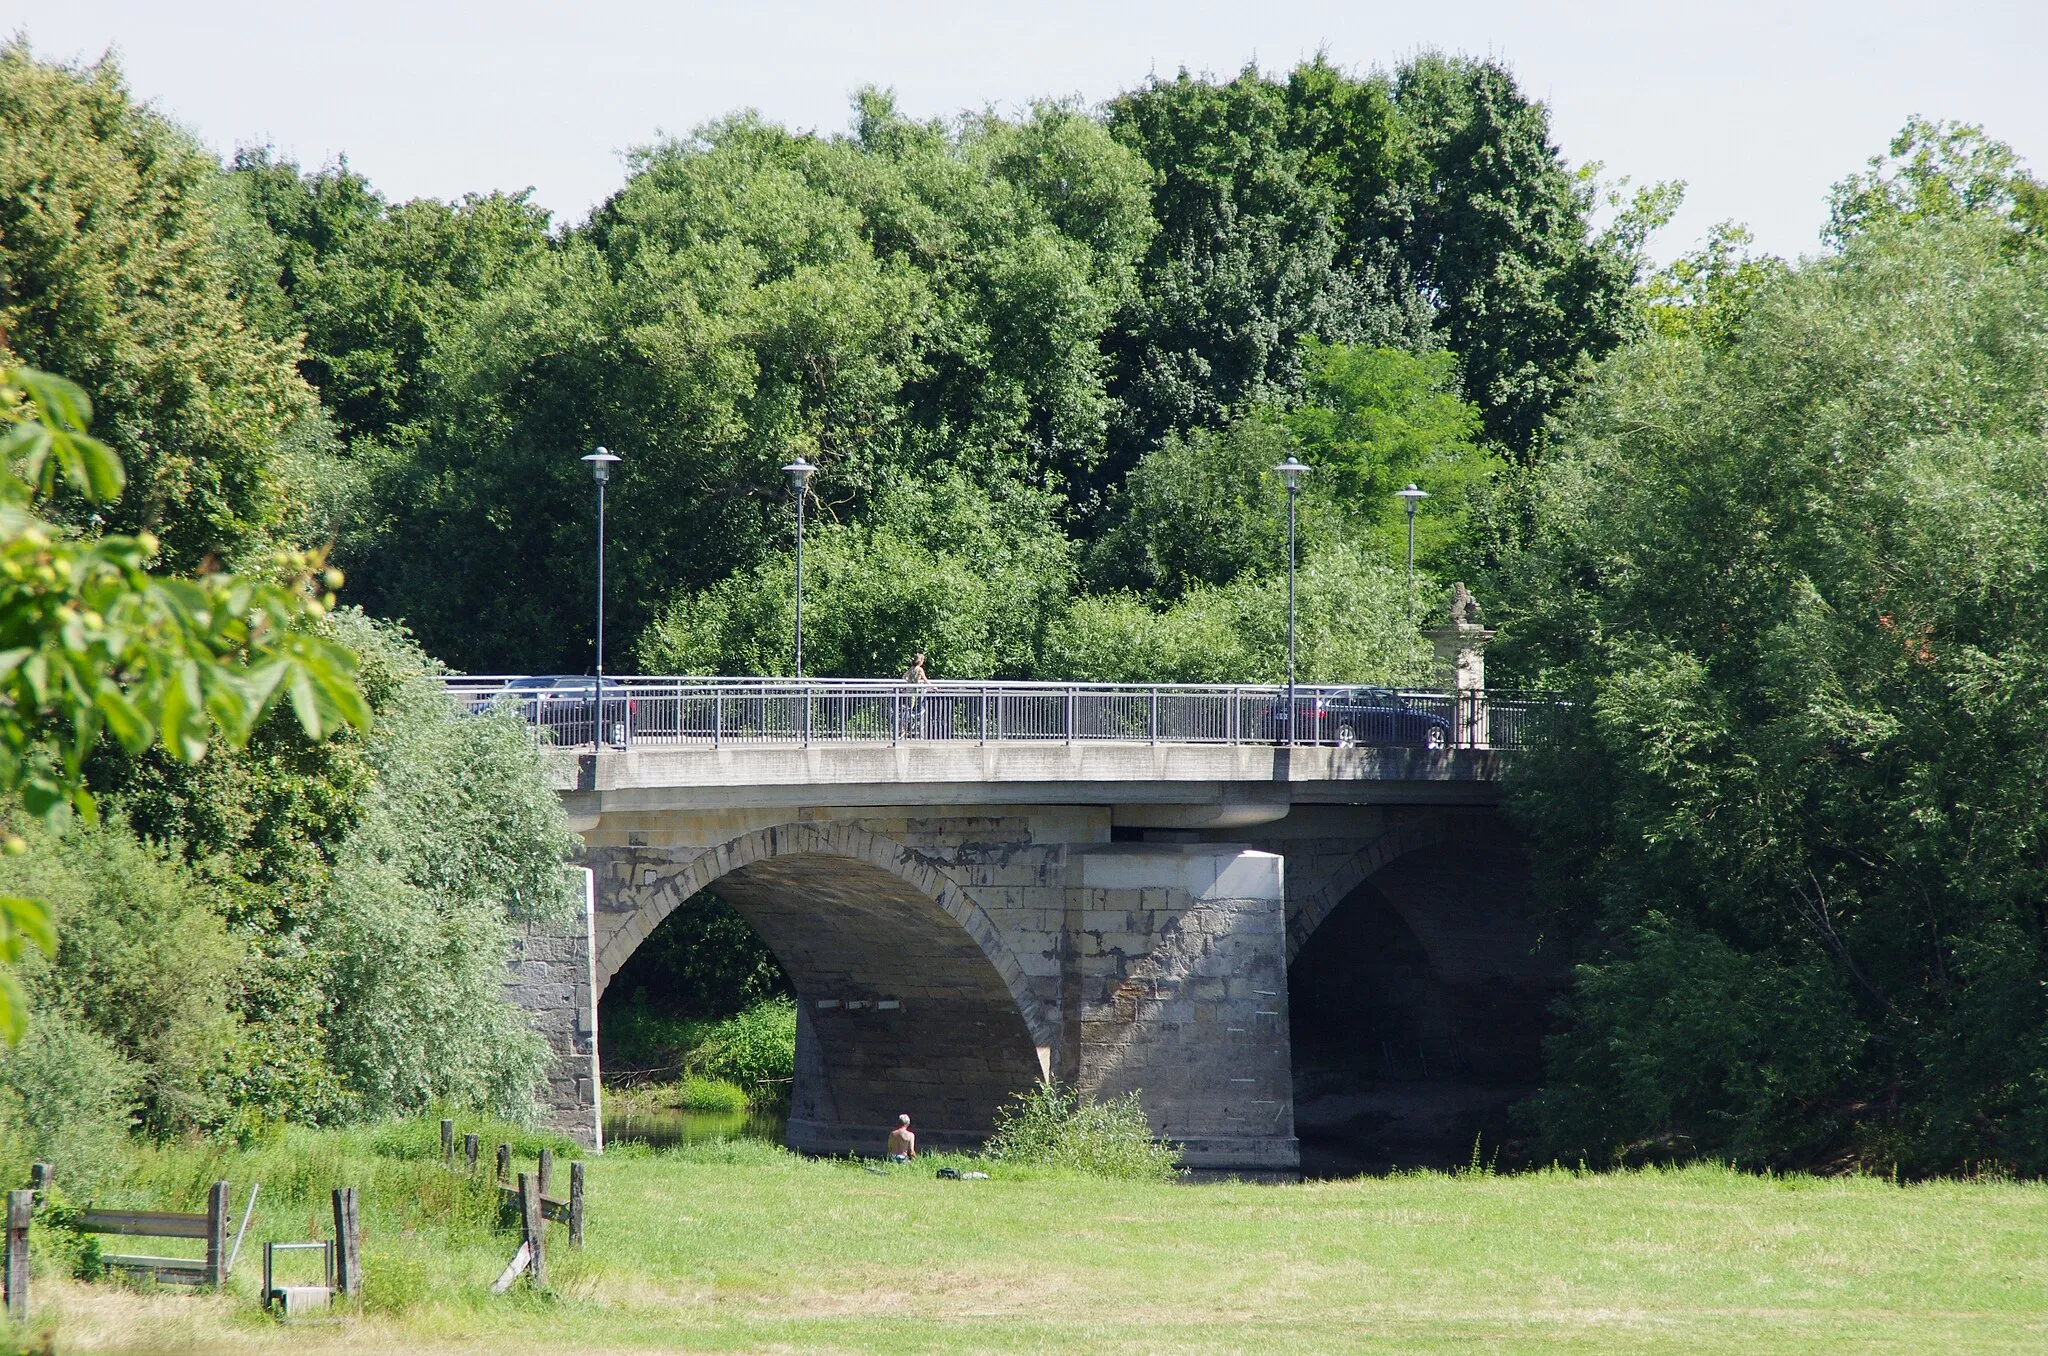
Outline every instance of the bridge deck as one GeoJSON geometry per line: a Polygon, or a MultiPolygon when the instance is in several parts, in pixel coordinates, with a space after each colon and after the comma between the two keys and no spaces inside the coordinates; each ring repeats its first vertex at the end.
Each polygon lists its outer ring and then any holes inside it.
{"type": "Polygon", "coordinates": [[[745,808],[810,805],[969,804],[1125,804],[1234,805],[1267,811],[1237,822],[1258,822],[1296,803],[1494,804],[1500,799],[1500,771],[1510,754],[1497,750],[1095,742],[1070,744],[1023,743],[978,745],[969,743],[838,744],[560,751],[551,756],[557,786],[574,811],[745,808]]]}

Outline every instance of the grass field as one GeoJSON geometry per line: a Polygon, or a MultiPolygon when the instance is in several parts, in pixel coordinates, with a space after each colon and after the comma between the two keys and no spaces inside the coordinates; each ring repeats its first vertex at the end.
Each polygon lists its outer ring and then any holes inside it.
{"type": "MultiPolygon", "coordinates": [[[[52,1330],[58,1351],[1015,1351],[1979,1352],[2048,1350],[2048,1188],[2005,1183],[1892,1184],[1860,1179],[1767,1179],[1709,1168],[1605,1175],[1415,1176],[1302,1185],[1140,1185],[1015,1172],[977,1183],[935,1180],[929,1163],[881,1174],[854,1164],[806,1161],[757,1143],[617,1152],[589,1164],[589,1248],[576,1255],[555,1239],[552,1295],[486,1293],[514,1242],[490,1227],[488,1193],[427,1159],[394,1157],[393,1143],[362,1134],[308,1136],[252,1153],[190,1148],[149,1153],[102,1198],[168,1206],[190,1203],[213,1176],[266,1182],[255,1237],[305,1238],[324,1216],[324,1187],[344,1179],[363,1188],[367,1241],[365,1312],[338,1325],[281,1328],[256,1311],[257,1249],[246,1244],[229,1294],[148,1293],[39,1275],[26,1341],[52,1330]]],[[[400,1150],[416,1153],[431,1132],[422,1126],[400,1150]]]]}

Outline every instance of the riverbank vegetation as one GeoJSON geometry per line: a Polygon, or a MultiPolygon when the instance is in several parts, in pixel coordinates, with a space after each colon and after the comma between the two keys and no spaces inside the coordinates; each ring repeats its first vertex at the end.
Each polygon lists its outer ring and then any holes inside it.
{"type": "Polygon", "coordinates": [[[1994,1180],[1899,1184],[1871,1178],[1771,1177],[1717,1167],[1589,1173],[1559,1169],[1512,1176],[1420,1174],[1293,1186],[1157,1185],[963,1159],[990,1180],[937,1180],[934,1161],[892,1170],[801,1158],[762,1143],[734,1142],[670,1151],[624,1150],[588,1161],[588,1248],[551,1250],[552,1296],[487,1294],[517,1240],[494,1228],[491,1195],[441,1167],[431,1121],[399,1133],[290,1131],[275,1145],[138,1148],[121,1187],[152,1203],[194,1205],[212,1180],[266,1183],[235,1278],[225,1295],[151,1294],[39,1275],[37,1321],[63,1350],[434,1350],[541,1341],[573,1350],[898,1350],[1461,1351],[1491,1345],[1593,1352],[1779,1352],[1825,1344],[1908,1350],[2032,1351],[2048,1317],[2048,1215],[2041,1186],[1994,1180]],[[359,1184],[366,1235],[364,1314],[338,1327],[280,1327],[257,1315],[251,1257],[260,1239],[305,1237],[330,1184],[359,1184]]]}
{"type": "MultiPolygon", "coordinates": [[[[262,1144],[282,1126],[360,1125],[436,1102],[525,1116],[541,1055],[495,982],[512,930],[558,911],[573,839],[520,729],[452,710],[427,681],[436,667],[583,671],[589,654],[589,445],[624,454],[611,494],[612,621],[643,668],[786,673],[793,564],[783,462],[814,460],[806,648],[812,674],[893,675],[919,650],[933,676],[1261,681],[1284,671],[1285,499],[1270,466],[1301,455],[1300,675],[1342,682],[1430,682],[1421,620],[1462,579],[1498,630],[1491,677],[1571,698],[1555,740],[1515,763],[1512,809],[1531,848],[1546,947],[1576,971],[1523,1122],[1527,1160],[1607,1165],[1694,1158],[1905,1176],[2048,1169],[2048,720],[2040,629],[2048,555],[2048,189],[1980,128],[1918,121],[1837,191],[1821,251],[1798,261],[1754,257],[1733,225],[1661,271],[1642,252],[1676,190],[1605,185],[1551,141],[1547,113],[1499,62],[1421,53],[1390,70],[1153,77],[1094,109],[1066,101],[924,121],[864,89],[843,134],[800,133],[743,113],[637,150],[615,195],[573,224],[514,192],[394,204],[344,163],[308,169],[248,147],[223,160],[129,92],[116,66],[42,63],[19,39],[0,49],[0,361],[75,379],[112,460],[20,462],[2,563],[53,656],[106,618],[49,583],[74,563],[100,584],[175,581],[215,628],[181,668],[86,648],[149,700],[136,709],[5,649],[9,712],[6,898],[46,900],[59,926],[0,932],[35,1017],[0,1065],[8,1150],[115,1176],[132,1141],[262,1144]],[[1427,489],[1411,594],[1395,488],[1427,489]],[[264,656],[325,656],[286,689],[237,676],[264,656]],[[266,583],[267,633],[244,633],[240,578],[266,583]]],[[[685,905],[612,981],[603,1028],[612,1067],[724,1080],[753,1103],[791,1064],[787,981],[745,925],[709,893],[685,905]]],[[[10,440],[63,424],[62,402],[7,396],[10,440]]]]}

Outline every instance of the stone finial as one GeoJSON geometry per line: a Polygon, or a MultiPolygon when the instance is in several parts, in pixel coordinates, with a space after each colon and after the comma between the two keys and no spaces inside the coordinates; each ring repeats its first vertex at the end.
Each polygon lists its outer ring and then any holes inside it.
{"type": "Polygon", "coordinates": [[[1484,689],[1483,649],[1494,633],[1478,623],[1480,609],[1472,593],[1460,582],[1453,586],[1448,605],[1448,625],[1424,632],[1435,648],[1441,682],[1446,679],[1456,691],[1470,691],[1484,689]]]}
{"type": "Polygon", "coordinates": [[[1480,614],[1480,610],[1473,595],[1461,581],[1454,584],[1449,603],[1449,620],[1453,627],[1460,627],[1477,624],[1480,614]]]}

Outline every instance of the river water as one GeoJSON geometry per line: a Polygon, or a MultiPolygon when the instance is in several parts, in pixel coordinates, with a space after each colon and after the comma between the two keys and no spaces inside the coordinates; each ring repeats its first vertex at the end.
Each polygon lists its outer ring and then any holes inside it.
{"type": "Polygon", "coordinates": [[[606,1116],[604,1128],[606,1143],[636,1142],[661,1147],[736,1139],[758,1139],[780,1144],[784,1141],[786,1119],[775,1112],[707,1112],[680,1110],[665,1110],[626,1116],[606,1116]]]}

